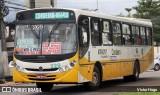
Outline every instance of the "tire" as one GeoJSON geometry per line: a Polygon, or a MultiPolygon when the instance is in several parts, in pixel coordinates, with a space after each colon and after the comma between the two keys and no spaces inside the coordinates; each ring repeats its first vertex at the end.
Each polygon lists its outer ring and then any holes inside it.
{"type": "Polygon", "coordinates": [[[154,71],[159,71],[160,69],[160,65],[159,64],[155,64],[154,69],[154,71]]]}
{"type": "Polygon", "coordinates": [[[52,89],[53,85],[53,83],[36,83],[37,87],[37,88],[41,88],[41,91],[44,92],[48,92],[52,89]]]}
{"type": "Polygon", "coordinates": [[[88,88],[87,89],[91,90],[95,90],[95,89],[99,88],[99,87],[101,83],[100,72],[99,70],[95,65],[92,76],[92,81],[90,82],[84,83],[84,86],[88,88]]]}
{"type": "Polygon", "coordinates": [[[136,61],[134,65],[133,73],[134,74],[129,76],[125,76],[122,78],[126,81],[137,81],[139,79],[140,69],[138,62],[136,61]]]}

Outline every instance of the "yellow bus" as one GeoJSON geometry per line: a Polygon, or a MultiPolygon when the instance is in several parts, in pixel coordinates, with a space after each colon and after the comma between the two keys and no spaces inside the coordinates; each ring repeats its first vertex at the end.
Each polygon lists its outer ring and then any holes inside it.
{"type": "Polygon", "coordinates": [[[99,87],[102,81],[112,78],[122,77],[126,80],[138,80],[139,74],[145,71],[153,61],[153,50],[152,23],[149,21],[144,21],[135,19],[120,17],[109,16],[97,13],[80,10],[76,9],[50,8],[45,8],[41,9],[34,9],[18,12],[16,16],[16,28],[15,39],[14,56],[12,64],[13,66],[13,78],[14,82],[29,82],[36,83],[37,87],[44,91],[50,91],[54,84],[64,84],[68,83],[73,84],[78,84],[82,83],[91,88],[95,88],[99,87]]]}

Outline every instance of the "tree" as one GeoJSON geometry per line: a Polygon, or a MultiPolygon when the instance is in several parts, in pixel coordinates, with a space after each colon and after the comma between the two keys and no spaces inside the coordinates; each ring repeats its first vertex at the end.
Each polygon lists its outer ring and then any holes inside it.
{"type": "Polygon", "coordinates": [[[125,9],[128,13],[128,17],[131,17],[131,13],[130,13],[132,9],[133,8],[125,8],[125,9]]]}
{"type": "Polygon", "coordinates": [[[160,14],[160,0],[139,0],[138,3],[138,5],[133,7],[134,10],[136,10],[136,14],[133,15],[133,17],[148,19],[152,19],[151,20],[153,24],[154,38],[155,38],[154,41],[157,41],[155,42],[160,43],[160,16],[159,18],[160,14]]]}
{"type": "Polygon", "coordinates": [[[115,16],[124,17],[125,17],[125,14],[124,16],[122,12],[119,14],[115,16]]]}

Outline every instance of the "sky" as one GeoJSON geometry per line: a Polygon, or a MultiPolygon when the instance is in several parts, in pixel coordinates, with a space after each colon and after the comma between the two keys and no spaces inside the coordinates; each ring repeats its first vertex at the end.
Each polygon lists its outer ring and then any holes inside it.
{"type": "MultiPolygon", "coordinates": [[[[139,0],[62,0],[58,0],[58,7],[65,7],[72,8],[76,8],[80,9],[87,8],[91,10],[93,10],[97,9],[97,1],[98,1],[98,12],[101,13],[109,15],[116,15],[122,13],[125,15],[128,13],[125,10],[125,8],[132,8],[132,7],[137,5],[137,1],[139,0]]],[[[135,11],[134,11],[131,13],[135,13],[135,11]]]]}
{"type": "MultiPolygon", "coordinates": [[[[132,8],[132,7],[137,5],[137,1],[139,0],[57,0],[57,7],[70,8],[82,9],[86,8],[90,10],[94,10],[97,9],[97,4],[98,6],[98,12],[101,13],[108,15],[117,15],[121,13],[124,13],[122,14],[127,15],[127,11],[125,11],[125,8],[132,8]]],[[[10,22],[14,21],[15,19],[15,15],[17,11],[19,11],[18,9],[14,9],[10,8],[10,12],[8,16],[5,17],[5,21],[10,22]]],[[[24,0],[7,0],[13,2],[20,4],[24,4],[24,0]]],[[[7,6],[11,6],[15,7],[22,8],[22,7],[14,5],[14,6],[11,4],[6,3],[7,6]]],[[[135,11],[131,11],[131,13],[135,13],[135,11]]]]}
{"type": "MultiPolygon", "coordinates": [[[[9,13],[5,18],[4,16],[4,21],[9,22],[13,22],[15,19],[16,14],[19,10],[20,12],[20,9],[17,9],[9,8],[9,13]]],[[[24,4],[24,0],[3,0],[6,1],[8,1],[8,3],[6,2],[5,5],[5,6],[12,7],[20,8],[24,8],[24,7],[16,5],[14,3],[22,5],[24,4]]]]}

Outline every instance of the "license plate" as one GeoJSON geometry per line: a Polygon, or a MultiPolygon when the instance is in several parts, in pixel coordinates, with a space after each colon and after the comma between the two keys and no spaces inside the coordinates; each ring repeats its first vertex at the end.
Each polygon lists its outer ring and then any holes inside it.
{"type": "Polygon", "coordinates": [[[40,79],[44,79],[47,78],[46,75],[37,75],[36,78],[40,79]]]}

